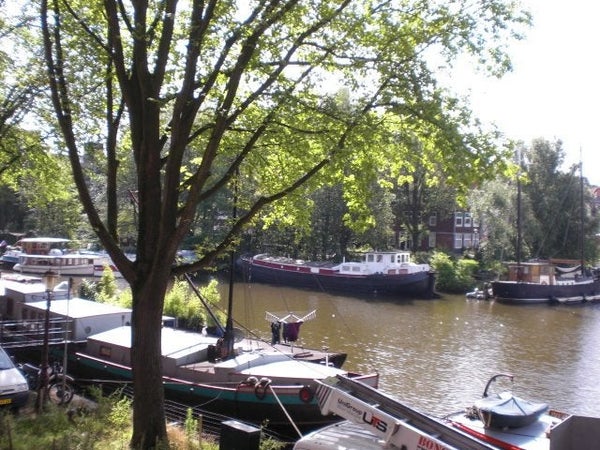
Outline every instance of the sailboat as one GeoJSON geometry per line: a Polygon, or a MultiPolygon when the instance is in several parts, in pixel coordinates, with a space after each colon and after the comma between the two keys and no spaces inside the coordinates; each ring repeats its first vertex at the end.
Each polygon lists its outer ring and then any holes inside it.
{"type": "MultiPolygon", "coordinates": [[[[600,280],[597,273],[585,268],[583,253],[583,242],[581,242],[581,260],[552,259],[527,262],[521,262],[521,183],[517,180],[517,263],[508,263],[508,280],[497,280],[491,282],[492,294],[496,301],[506,303],[522,304],[545,303],[578,303],[600,300],[600,280]]],[[[583,240],[583,178],[580,173],[581,191],[581,235],[583,240]]]]}

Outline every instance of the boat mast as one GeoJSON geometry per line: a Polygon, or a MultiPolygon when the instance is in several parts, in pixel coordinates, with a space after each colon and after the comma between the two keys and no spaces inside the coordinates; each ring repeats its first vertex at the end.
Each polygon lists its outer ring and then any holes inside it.
{"type": "Polygon", "coordinates": [[[517,246],[516,250],[517,268],[520,277],[520,270],[521,262],[522,254],[521,256],[522,238],[522,225],[521,202],[521,183],[522,157],[521,150],[520,146],[517,150],[518,167],[517,180],[517,246]]]}
{"type": "Polygon", "coordinates": [[[580,239],[580,245],[581,273],[582,277],[585,276],[585,271],[584,264],[585,266],[584,249],[584,219],[585,215],[584,206],[584,184],[582,170],[582,166],[581,147],[580,149],[580,160],[579,164],[580,180],[580,239]]]}
{"type": "MultiPolygon", "coordinates": [[[[224,351],[225,355],[223,359],[226,359],[234,355],[234,346],[233,313],[233,301],[235,258],[235,254],[234,250],[231,250],[230,255],[230,271],[229,278],[228,301],[227,317],[226,322],[225,331],[223,339],[224,351]]],[[[237,170],[233,185],[234,189],[233,198],[233,205],[232,218],[235,222],[237,216],[238,185],[237,170]]]]}

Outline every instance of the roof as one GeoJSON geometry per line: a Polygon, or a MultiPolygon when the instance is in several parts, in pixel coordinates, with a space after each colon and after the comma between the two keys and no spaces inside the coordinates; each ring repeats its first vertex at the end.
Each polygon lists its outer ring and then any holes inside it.
{"type": "MultiPolygon", "coordinates": [[[[162,327],[162,337],[161,342],[163,355],[172,357],[194,352],[208,345],[216,343],[217,338],[210,336],[206,336],[201,333],[186,331],[169,327],[162,327]]],[[[127,348],[131,347],[131,326],[124,326],[115,328],[94,335],[88,336],[88,340],[94,340],[127,348]]]]}
{"type": "Polygon", "coordinates": [[[30,238],[23,238],[18,241],[21,242],[37,242],[56,243],[62,243],[71,242],[69,241],[71,240],[62,238],[42,237],[34,237],[30,238]]]}
{"type": "MultiPolygon", "coordinates": [[[[76,319],[80,318],[107,315],[120,314],[127,314],[131,313],[131,309],[80,298],[52,300],[50,308],[51,313],[76,319]]],[[[47,302],[43,301],[27,303],[27,306],[42,310],[46,310],[47,302]]]]}

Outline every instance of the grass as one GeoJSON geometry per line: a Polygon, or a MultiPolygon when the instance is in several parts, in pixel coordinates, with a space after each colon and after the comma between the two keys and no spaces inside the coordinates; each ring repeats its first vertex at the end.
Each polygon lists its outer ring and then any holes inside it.
{"type": "MultiPolygon", "coordinates": [[[[94,392],[95,402],[74,399],[67,409],[49,403],[41,414],[37,414],[33,408],[35,394],[30,395],[30,403],[15,415],[7,411],[0,415],[0,450],[30,450],[34,449],[57,450],[128,450],[132,431],[131,426],[131,405],[130,400],[117,394],[107,397],[101,396],[99,392],[94,392]]],[[[219,450],[218,437],[201,433],[197,429],[197,422],[190,415],[183,426],[168,426],[169,446],[157,446],[161,450],[219,450]]],[[[282,444],[267,438],[261,442],[261,450],[276,450],[284,448],[282,444]]]]}

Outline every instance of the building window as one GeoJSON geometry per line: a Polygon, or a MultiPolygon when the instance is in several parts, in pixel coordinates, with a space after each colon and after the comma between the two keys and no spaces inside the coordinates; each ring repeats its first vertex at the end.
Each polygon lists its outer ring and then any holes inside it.
{"type": "Polygon", "coordinates": [[[461,212],[455,212],[455,226],[458,227],[462,227],[463,225],[463,213],[461,212]]]}
{"type": "Polygon", "coordinates": [[[455,233],[454,236],[454,248],[457,249],[461,249],[463,246],[463,237],[462,233],[455,233]]]}
{"type": "Polygon", "coordinates": [[[433,212],[429,217],[429,225],[430,227],[434,227],[437,226],[437,212],[433,212]]]}
{"type": "Polygon", "coordinates": [[[475,214],[472,218],[473,222],[473,226],[474,228],[478,228],[479,226],[479,220],[475,214]]]}
{"type": "Polygon", "coordinates": [[[464,215],[464,227],[471,227],[472,223],[471,213],[465,212],[464,215]]]}
{"type": "Polygon", "coordinates": [[[472,246],[472,234],[470,233],[465,233],[463,236],[463,246],[466,248],[471,248],[472,246]]]}
{"type": "Polygon", "coordinates": [[[436,246],[436,233],[434,232],[430,232],[428,236],[428,247],[431,248],[435,248],[436,246]]]}

